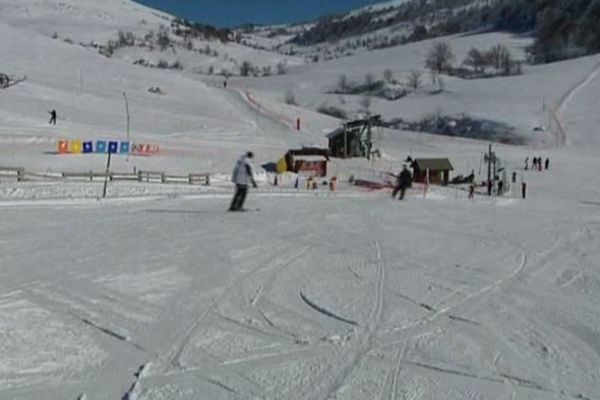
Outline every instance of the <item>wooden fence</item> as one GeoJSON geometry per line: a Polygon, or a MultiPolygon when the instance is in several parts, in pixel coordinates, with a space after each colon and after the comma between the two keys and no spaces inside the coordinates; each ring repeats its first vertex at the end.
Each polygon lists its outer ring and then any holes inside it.
{"type": "Polygon", "coordinates": [[[19,182],[20,182],[25,180],[25,170],[24,168],[14,167],[0,167],[0,177],[3,177],[14,178],[19,182]]]}
{"type": "Polygon", "coordinates": [[[30,172],[26,172],[25,168],[17,167],[0,167],[0,178],[5,177],[14,178],[19,182],[26,181],[28,176],[37,179],[74,179],[94,181],[95,180],[103,180],[107,178],[111,181],[129,181],[166,184],[169,183],[176,183],[194,185],[202,184],[208,186],[210,185],[210,174],[206,173],[191,173],[187,175],[173,175],[157,171],[145,171],[141,170],[136,173],[106,172],[96,172],[91,170],[84,172],[67,172],[48,174],[30,172]]]}

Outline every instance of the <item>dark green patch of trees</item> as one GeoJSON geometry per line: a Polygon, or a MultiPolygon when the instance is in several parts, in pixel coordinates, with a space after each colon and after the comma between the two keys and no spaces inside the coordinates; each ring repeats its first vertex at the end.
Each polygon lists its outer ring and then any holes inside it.
{"type": "Polygon", "coordinates": [[[172,21],[171,26],[173,33],[177,36],[185,38],[194,38],[217,39],[225,43],[231,40],[232,31],[228,29],[223,29],[208,25],[177,18],[172,21]]]}
{"type": "Polygon", "coordinates": [[[404,22],[416,23],[414,33],[396,44],[446,35],[482,29],[502,30],[516,32],[533,32],[536,41],[530,49],[532,62],[543,63],[600,52],[600,0],[499,0],[483,5],[475,3],[471,0],[416,0],[398,6],[390,17],[390,9],[367,12],[350,17],[332,16],[322,19],[312,28],[294,38],[293,42],[300,45],[309,45],[326,42],[334,42],[338,40],[370,32],[404,22]]]}

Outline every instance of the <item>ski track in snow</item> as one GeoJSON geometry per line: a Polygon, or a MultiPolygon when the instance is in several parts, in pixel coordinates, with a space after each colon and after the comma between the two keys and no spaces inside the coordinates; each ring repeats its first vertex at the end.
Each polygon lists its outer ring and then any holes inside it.
{"type": "MultiPolygon", "coordinates": [[[[169,364],[171,368],[184,369],[180,362],[181,356],[190,339],[193,335],[196,329],[219,304],[224,299],[236,288],[252,275],[259,271],[267,269],[263,264],[254,269],[239,277],[224,289],[220,295],[211,301],[210,305],[205,309],[189,328],[181,341],[176,347],[174,354],[169,359],[169,364]]],[[[280,261],[281,257],[278,257],[271,261],[273,263],[282,268],[292,263],[312,247],[308,245],[296,251],[282,261],[280,261]]]]}

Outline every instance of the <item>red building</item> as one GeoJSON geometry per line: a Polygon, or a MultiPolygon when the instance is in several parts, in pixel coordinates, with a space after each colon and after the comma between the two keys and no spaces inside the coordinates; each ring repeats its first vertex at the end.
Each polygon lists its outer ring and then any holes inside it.
{"type": "Polygon", "coordinates": [[[323,177],[327,176],[327,164],[329,160],[329,152],[327,149],[313,148],[301,148],[303,149],[289,150],[285,157],[287,166],[287,170],[290,171],[301,174],[308,174],[323,177]]]}

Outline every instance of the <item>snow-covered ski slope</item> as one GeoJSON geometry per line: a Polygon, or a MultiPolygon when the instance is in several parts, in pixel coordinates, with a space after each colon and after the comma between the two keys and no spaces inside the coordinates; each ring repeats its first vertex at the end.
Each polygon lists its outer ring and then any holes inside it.
{"type": "MultiPolygon", "coordinates": [[[[433,187],[425,198],[419,186],[409,191],[406,202],[392,201],[388,192],[364,192],[342,183],[336,193],[272,187],[264,181],[249,196],[247,207],[261,211],[235,214],[225,212],[232,189],[223,183],[201,189],[177,185],[110,183],[108,200],[95,200],[102,188],[98,182],[16,182],[0,179],[0,399],[415,399],[597,399],[600,392],[600,274],[598,267],[600,180],[598,175],[600,60],[597,56],[526,69],[524,76],[475,82],[447,81],[446,92],[434,99],[438,107],[474,110],[498,119],[547,125],[541,102],[556,105],[567,143],[556,148],[552,130],[526,134],[543,136],[530,147],[494,146],[505,166],[527,182],[528,198],[521,201],[518,186],[502,198],[479,195],[471,202],[463,190],[433,187]],[[550,157],[549,171],[523,171],[523,160],[532,156],[550,157]]],[[[288,85],[315,83],[316,88],[297,93],[301,104],[320,101],[317,89],[343,72],[358,79],[376,66],[378,57],[396,61],[398,73],[417,66],[430,43],[403,47],[356,58],[293,68],[288,76],[232,81],[228,91],[216,80],[204,82],[197,77],[136,67],[39,34],[33,21],[21,27],[0,22],[1,68],[12,75],[28,75],[28,80],[0,93],[0,166],[22,166],[36,171],[102,169],[105,157],[54,155],[56,138],[124,138],[124,90],[130,100],[133,139],[160,144],[165,149],[159,157],[115,158],[115,169],[144,168],[180,172],[228,173],[236,156],[248,148],[257,152],[257,164],[274,160],[290,147],[312,142],[324,144],[323,132],[338,125],[336,121],[280,102],[288,85]],[[298,134],[285,124],[300,113],[308,128],[298,134]],[[60,112],[57,128],[47,126],[49,108],[60,112]],[[145,89],[159,85],[167,94],[157,97],[145,89]],[[245,91],[262,105],[258,112],[245,91]]],[[[404,156],[449,156],[458,173],[478,173],[487,143],[385,130],[378,141],[392,169],[404,156]]],[[[396,112],[417,118],[430,102],[414,97],[398,102],[396,112]]],[[[368,164],[339,162],[332,166],[341,177],[350,170],[359,176],[373,173],[368,164]]],[[[472,40],[494,45],[502,35],[472,36],[472,40]]],[[[470,38],[447,38],[458,50],[470,38]]],[[[41,4],[58,3],[29,1],[30,13],[41,4]]],[[[111,13],[126,14],[115,1],[111,13]]],[[[82,6],[84,2],[57,2],[82,6]]]]}

